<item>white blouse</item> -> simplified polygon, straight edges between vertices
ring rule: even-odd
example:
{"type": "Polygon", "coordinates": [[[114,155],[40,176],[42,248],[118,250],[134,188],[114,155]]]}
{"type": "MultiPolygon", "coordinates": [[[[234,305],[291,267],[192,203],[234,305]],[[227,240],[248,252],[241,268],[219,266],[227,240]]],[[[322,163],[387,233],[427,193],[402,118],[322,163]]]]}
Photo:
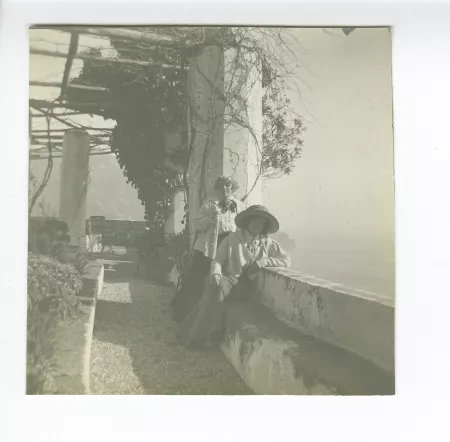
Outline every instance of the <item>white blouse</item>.
{"type": "Polygon", "coordinates": [[[205,243],[211,241],[206,236],[207,231],[214,228],[213,214],[218,211],[218,235],[227,232],[235,232],[237,228],[235,224],[235,218],[237,214],[245,209],[245,204],[232,196],[230,199],[236,203],[237,207],[236,213],[229,210],[223,214],[218,206],[220,200],[207,199],[198,214],[195,220],[195,225],[197,232],[197,238],[193,249],[205,253],[206,248],[211,245],[205,243]]]}
{"type": "Polygon", "coordinates": [[[226,237],[219,247],[216,255],[211,265],[211,274],[223,274],[236,280],[242,272],[242,268],[246,265],[256,261],[259,267],[290,267],[290,257],[281,247],[278,242],[267,236],[258,236],[252,239],[248,233],[241,230],[238,230],[226,237]]]}

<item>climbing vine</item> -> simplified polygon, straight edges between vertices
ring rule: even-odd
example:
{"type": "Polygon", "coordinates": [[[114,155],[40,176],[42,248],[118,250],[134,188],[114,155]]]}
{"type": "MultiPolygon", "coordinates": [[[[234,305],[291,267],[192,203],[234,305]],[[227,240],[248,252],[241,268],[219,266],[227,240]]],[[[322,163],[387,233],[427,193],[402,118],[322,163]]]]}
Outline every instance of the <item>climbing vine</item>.
{"type": "MultiPolygon", "coordinates": [[[[189,160],[187,134],[188,120],[187,73],[186,68],[190,55],[200,46],[213,43],[222,45],[226,49],[234,49],[236,54],[231,67],[231,78],[225,91],[225,124],[236,124],[249,130],[250,134],[256,139],[254,129],[249,122],[247,107],[247,99],[251,89],[250,81],[261,81],[264,89],[263,106],[263,126],[260,172],[258,177],[272,178],[291,173],[302,149],[304,128],[301,116],[294,111],[287,96],[299,64],[296,48],[297,42],[287,30],[277,28],[179,27],[139,28],[138,30],[169,35],[178,39],[180,48],[164,48],[112,39],[111,43],[120,58],[178,66],[177,70],[152,66],[106,63],[102,61],[86,60],[79,76],[72,83],[107,87],[108,93],[95,92],[95,101],[100,103],[97,113],[108,119],[114,119],[117,123],[110,140],[111,149],[116,155],[126,178],[136,189],[145,209],[146,218],[153,227],[160,228],[164,223],[173,191],[187,188],[186,172],[189,160]],[[167,152],[165,146],[165,133],[178,132],[183,134],[183,149],[167,152]]],[[[78,102],[93,101],[93,92],[70,89],[68,98],[78,102]]],[[[96,55],[100,55],[99,50],[91,50],[96,55]]],[[[191,126],[191,138],[195,132],[191,126]]]]}
{"type": "MultiPolygon", "coordinates": [[[[112,133],[110,141],[111,149],[116,155],[127,181],[137,189],[138,195],[145,208],[146,218],[154,228],[162,225],[170,202],[169,198],[173,190],[181,188],[182,184],[179,173],[166,167],[165,133],[176,130],[180,125],[185,124],[186,112],[186,97],[182,92],[186,78],[185,73],[179,70],[164,71],[160,69],[113,64],[89,60],[74,83],[106,86],[109,90],[108,94],[98,97],[99,101],[105,103],[100,112],[104,118],[114,119],[117,123],[112,133]]],[[[90,94],[78,91],[69,95],[69,99],[78,100],[89,99],[90,94]]],[[[182,154],[173,159],[178,162],[184,162],[182,154]]]]}

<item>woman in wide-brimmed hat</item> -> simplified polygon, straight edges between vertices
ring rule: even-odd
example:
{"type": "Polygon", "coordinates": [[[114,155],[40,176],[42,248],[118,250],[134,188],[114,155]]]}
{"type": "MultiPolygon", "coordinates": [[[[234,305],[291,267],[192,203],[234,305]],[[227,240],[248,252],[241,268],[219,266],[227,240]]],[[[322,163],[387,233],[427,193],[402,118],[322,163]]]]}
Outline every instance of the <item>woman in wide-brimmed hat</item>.
{"type": "Polygon", "coordinates": [[[239,230],[226,237],[220,246],[210,268],[210,277],[206,281],[202,297],[197,305],[182,323],[180,333],[181,340],[187,346],[217,345],[222,338],[225,315],[225,301],[232,294],[239,296],[242,291],[248,290],[248,282],[254,279],[260,269],[264,267],[290,267],[290,259],[288,255],[275,240],[271,239],[267,234],[276,233],[279,229],[279,224],[276,218],[263,206],[255,205],[236,215],[235,222],[239,230]]]}
{"type": "Polygon", "coordinates": [[[221,243],[228,235],[236,230],[235,217],[245,209],[245,204],[236,198],[234,194],[239,188],[238,182],[233,178],[226,176],[220,176],[215,180],[214,188],[216,195],[212,198],[207,198],[195,219],[196,237],[191,262],[191,269],[181,288],[177,292],[171,304],[173,315],[176,321],[181,322],[195,305],[201,297],[205,278],[209,275],[210,265],[216,254],[217,249],[221,243]]]}

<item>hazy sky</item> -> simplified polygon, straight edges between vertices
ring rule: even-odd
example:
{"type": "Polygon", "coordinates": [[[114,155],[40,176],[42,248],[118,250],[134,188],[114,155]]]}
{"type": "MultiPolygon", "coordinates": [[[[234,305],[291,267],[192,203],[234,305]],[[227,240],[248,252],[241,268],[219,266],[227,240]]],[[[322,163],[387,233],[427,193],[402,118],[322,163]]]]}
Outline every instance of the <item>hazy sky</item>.
{"type": "Polygon", "coordinates": [[[296,230],[301,237],[308,234],[321,236],[328,232],[346,236],[369,235],[385,240],[394,230],[393,144],[391,70],[391,43],[389,31],[384,29],[359,29],[347,37],[336,30],[332,36],[319,29],[296,30],[308,54],[298,54],[312,72],[302,75],[312,90],[305,86],[301,89],[308,101],[307,112],[295,93],[291,97],[295,107],[308,120],[304,140],[304,151],[292,175],[268,182],[266,186],[266,202],[280,217],[281,222],[287,231],[296,230]],[[281,196],[288,189],[295,189],[295,204],[287,205],[281,196]]]}
{"type": "Polygon", "coordinates": [[[338,30],[304,29],[295,31],[307,53],[297,54],[310,71],[301,73],[306,84],[298,83],[306,100],[299,100],[297,93],[291,96],[295,108],[307,119],[303,153],[292,174],[266,183],[264,201],[278,216],[283,230],[295,239],[296,249],[294,265],[307,273],[370,290],[392,295],[394,290],[394,204],[391,63],[391,42],[389,29],[358,29],[347,37],[338,30]],[[286,204],[288,196],[291,204],[286,204]]]}
{"type": "MultiPolygon", "coordinates": [[[[305,68],[300,70],[298,84],[303,96],[302,101],[295,92],[290,97],[297,112],[303,115],[308,130],[304,133],[304,147],[302,156],[291,175],[265,183],[264,202],[279,218],[282,229],[295,240],[294,265],[302,271],[364,289],[392,294],[394,273],[394,204],[391,63],[391,42],[389,29],[358,29],[346,37],[340,30],[310,29],[296,29],[295,32],[304,49],[296,53],[305,68]]],[[[56,81],[62,78],[64,61],[45,57],[31,56],[31,79],[56,81]]],[[[63,34],[32,31],[33,46],[55,49],[38,41],[42,38],[54,38],[57,34],[60,43],[66,43],[59,50],[67,50],[68,37],[63,34]]],[[[135,218],[144,215],[134,191],[127,193],[135,218]]],[[[33,98],[55,98],[58,91],[40,88],[32,88],[33,98]]],[[[102,44],[102,40],[83,37],[80,44],[102,44]]],[[[99,117],[91,120],[96,127],[104,124],[99,117]]],[[[78,60],[75,70],[83,65],[78,60]]],[[[117,165],[117,178],[122,179],[117,165]]]]}

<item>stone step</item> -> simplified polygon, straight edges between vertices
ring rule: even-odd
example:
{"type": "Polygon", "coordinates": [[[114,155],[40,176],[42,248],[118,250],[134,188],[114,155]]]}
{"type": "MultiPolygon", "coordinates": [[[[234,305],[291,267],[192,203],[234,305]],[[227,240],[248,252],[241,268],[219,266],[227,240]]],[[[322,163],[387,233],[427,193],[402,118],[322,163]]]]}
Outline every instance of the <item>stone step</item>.
{"type": "Polygon", "coordinates": [[[226,334],[222,349],[224,354],[250,388],[257,394],[286,395],[393,395],[395,391],[394,376],[373,363],[358,356],[353,353],[306,335],[288,326],[274,316],[270,309],[253,300],[240,300],[229,305],[226,324],[226,334]]]}

